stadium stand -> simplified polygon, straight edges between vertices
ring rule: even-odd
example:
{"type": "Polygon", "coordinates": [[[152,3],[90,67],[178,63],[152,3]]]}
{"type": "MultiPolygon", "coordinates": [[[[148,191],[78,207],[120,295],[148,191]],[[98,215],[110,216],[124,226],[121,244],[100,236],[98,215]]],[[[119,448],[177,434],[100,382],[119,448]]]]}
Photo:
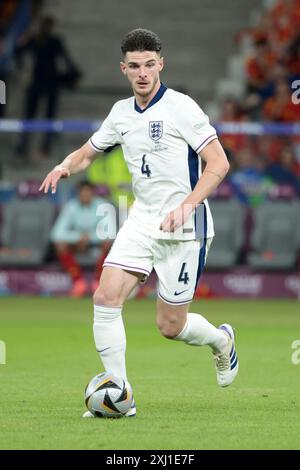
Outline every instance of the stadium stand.
{"type": "MultiPolygon", "coordinates": [[[[201,1],[201,10],[196,0],[160,2],[156,0],[140,9],[137,1],[126,3],[91,0],[89,10],[78,0],[44,0],[42,12],[59,18],[61,31],[84,75],[77,90],[65,91],[61,97],[60,121],[40,122],[0,121],[1,156],[0,167],[0,197],[2,245],[0,266],[41,266],[47,269],[49,257],[45,259],[50,243],[43,230],[69,199],[78,178],[66,181],[55,196],[46,201],[44,207],[40,199],[22,200],[15,196],[17,184],[27,179],[39,182],[45,173],[65,155],[84,142],[100,124],[115,100],[128,96],[129,90],[118,70],[120,39],[126,31],[136,26],[143,25],[158,32],[162,38],[168,63],[162,78],[167,85],[186,92],[196,99],[215,124],[230,161],[231,169],[226,182],[221,185],[211,201],[217,236],[212,244],[207,265],[211,272],[218,271],[222,272],[243,268],[248,272],[283,271],[296,273],[300,257],[299,221],[300,171],[300,104],[292,101],[292,85],[300,76],[299,62],[300,24],[299,2],[295,0],[255,0],[201,1]],[[32,161],[27,165],[20,165],[11,154],[17,135],[24,129],[33,133],[55,131],[55,150],[50,161],[32,161]],[[187,7],[195,13],[190,16],[190,26],[187,31],[183,15],[187,7]],[[49,221],[35,216],[43,211],[49,211],[49,221]],[[30,229],[40,234],[38,242],[34,243],[30,229]],[[23,223],[26,230],[24,241],[19,233],[23,223]],[[16,221],[8,214],[11,209],[20,221],[16,221]],[[172,9],[172,23],[168,19],[168,9],[172,9]],[[34,209],[32,218],[22,217],[34,209]],[[114,18],[113,30],[107,18],[114,18]],[[220,13],[215,18],[216,2],[220,13]],[[180,33],[185,30],[184,41],[180,33]],[[132,16],[137,24],[132,24],[132,16]],[[162,15],[154,14],[160,10],[162,15]]],[[[112,154],[94,163],[86,174],[87,178],[98,185],[99,195],[107,198],[117,205],[119,196],[124,194],[130,197],[129,180],[120,150],[116,148],[112,154]]],[[[8,107],[8,117],[20,116],[21,98],[29,68],[24,75],[12,70],[12,80],[17,80],[15,100],[8,107]]],[[[98,253],[91,251],[88,256],[77,255],[81,265],[91,270],[98,253]]],[[[51,267],[56,267],[50,253],[51,267]]]]}
{"type": "Polygon", "coordinates": [[[88,10],[85,3],[79,0],[47,0],[45,4],[45,11],[58,17],[63,25],[63,33],[74,54],[74,58],[88,73],[84,75],[82,85],[90,89],[105,85],[104,92],[95,100],[95,96],[79,95],[75,101],[70,94],[64,96],[62,106],[64,110],[63,117],[75,116],[80,108],[80,117],[105,115],[111,107],[111,103],[120,96],[119,92],[123,90],[123,95],[128,96],[128,90],[121,74],[116,73],[120,57],[120,38],[129,30],[142,25],[157,32],[161,37],[164,44],[164,53],[167,59],[167,66],[162,76],[168,86],[185,89],[200,103],[204,106],[206,101],[214,98],[214,87],[224,69],[228,55],[234,50],[233,36],[242,28],[247,28],[251,9],[261,6],[261,0],[229,0],[225,3],[220,0],[213,2],[209,0],[201,0],[201,7],[196,0],[163,1],[157,0],[141,5],[138,1],[118,2],[90,0],[88,10]],[[189,11],[189,29],[186,28],[186,10],[189,11]],[[114,28],[111,28],[111,22],[106,20],[113,18],[114,28]],[[215,12],[217,7],[219,12],[217,18],[215,12]],[[170,21],[170,11],[172,11],[172,21],[170,21]],[[220,47],[220,38],[222,38],[222,47],[220,47]],[[99,37],[99,41],[95,41],[95,37],[99,37]]]}
{"type": "Polygon", "coordinates": [[[291,270],[295,268],[300,245],[300,205],[298,201],[279,201],[275,202],[268,202],[255,209],[254,214],[254,228],[251,239],[253,252],[249,254],[248,261],[251,267],[260,270],[291,270]]]}
{"type": "Polygon", "coordinates": [[[44,262],[49,244],[49,234],[54,215],[54,207],[52,203],[46,199],[32,200],[22,200],[17,198],[4,205],[3,214],[3,220],[1,234],[2,247],[0,251],[0,267],[10,267],[14,266],[23,267],[30,267],[39,266],[44,262]]]}
{"type": "Polygon", "coordinates": [[[226,269],[230,268],[236,264],[244,241],[245,208],[240,203],[234,199],[220,201],[216,200],[210,201],[210,206],[214,220],[215,230],[218,235],[213,242],[207,260],[207,268],[212,269],[226,269]]]}

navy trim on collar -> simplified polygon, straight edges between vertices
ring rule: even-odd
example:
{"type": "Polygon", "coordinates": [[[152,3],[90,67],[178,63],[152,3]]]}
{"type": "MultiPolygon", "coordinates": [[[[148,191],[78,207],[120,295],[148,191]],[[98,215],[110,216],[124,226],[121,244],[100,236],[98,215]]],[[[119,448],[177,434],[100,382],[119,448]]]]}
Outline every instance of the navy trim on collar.
{"type": "Polygon", "coordinates": [[[161,85],[155,96],[154,96],[145,109],[141,109],[138,105],[135,98],[134,103],[135,112],[136,111],[140,113],[143,113],[148,109],[155,104],[161,99],[165,92],[166,92],[167,88],[164,84],[161,83],[161,85]]]}

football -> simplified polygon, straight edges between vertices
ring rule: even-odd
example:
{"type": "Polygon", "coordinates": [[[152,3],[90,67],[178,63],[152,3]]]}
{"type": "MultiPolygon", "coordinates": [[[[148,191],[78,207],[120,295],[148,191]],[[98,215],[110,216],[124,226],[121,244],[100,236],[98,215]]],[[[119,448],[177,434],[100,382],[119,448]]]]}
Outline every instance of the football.
{"type": "Polygon", "coordinates": [[[104,372],[91,379],[85,390],[85,402],[88,409],[95,417],[119,418],[125,415],[129,410],[132,404],[133,398],[132,389],[129,383],[124,381],[123,379],[110,373],[104,372]]]}

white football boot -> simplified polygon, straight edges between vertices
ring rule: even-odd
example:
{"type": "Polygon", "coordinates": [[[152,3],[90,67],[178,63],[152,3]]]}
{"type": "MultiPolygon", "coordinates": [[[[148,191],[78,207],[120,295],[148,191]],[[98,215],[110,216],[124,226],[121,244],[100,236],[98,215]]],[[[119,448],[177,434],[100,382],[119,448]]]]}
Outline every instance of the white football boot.
{"type": "Polygon", "coordinates": [[[233,328],[228,324],[221,324],[218,329],[222,330],[227,335],[228,339],[228,344],[223,352],[218,354],[214,353],[214,357],[216,369],[218,385],[222,387],[227,387],[233,382],[237,375],[239,367],[239,363],[235,347],[235,336],[233,328]]]}
{"type": "MultiPolygon", "coordinates": [[[[128,411],[124,416],[125,417],[132,417],[136,416],[136,405],[134,399],[131,406],[131,407],[128,411]]],[[[97,416],[93,415],[90,411],[87,411],[83,414],[82,418],[97,418],[97,416]]]]}

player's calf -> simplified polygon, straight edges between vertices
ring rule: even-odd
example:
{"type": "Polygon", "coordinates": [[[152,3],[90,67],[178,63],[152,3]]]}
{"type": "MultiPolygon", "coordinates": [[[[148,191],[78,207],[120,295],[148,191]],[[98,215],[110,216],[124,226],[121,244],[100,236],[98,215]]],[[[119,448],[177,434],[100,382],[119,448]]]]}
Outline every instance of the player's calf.
{"type": "Polygon", "coordinates": [[[93,329],[96,348],[104,367],[105,371],[109,371],[127,381],[126,372],[125,356],[126,346],[126,336],[122,316],[122,306],[129,293],[139,280],[135,277],[119,269],[106,267],[103,271],[99,286],[94,295],[94,322],[93,329]]]}

